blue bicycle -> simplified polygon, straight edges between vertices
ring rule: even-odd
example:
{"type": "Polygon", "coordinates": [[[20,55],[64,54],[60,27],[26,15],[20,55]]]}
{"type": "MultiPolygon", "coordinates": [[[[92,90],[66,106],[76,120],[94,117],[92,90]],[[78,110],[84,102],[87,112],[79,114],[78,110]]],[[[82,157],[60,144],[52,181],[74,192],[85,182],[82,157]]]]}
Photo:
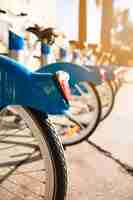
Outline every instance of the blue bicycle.
{"type": "Polygon", "coordinates": [[[50,117],[62,139],[63,145],[66,146],[76,144],[84,140],[90,136],[95,130],[99,123],[101,114],[101,106],[99,97],[94,85],[95,84],[99,85],[101,82],[100,78],[100,74],[91,70],[89,70],[81,65],[74,64],[71,62],[65,62],[66,52],[63,47],[59,48],[60,56],[56,62],[52,63],[49,62],[51,54],[52,49],[52,45],[55,44],[56,37],[58,37],[53,28],[42,28],[37,25],[33,27],[29,27],[27,30],[32,33],[36,35],[38,39],[41,43],[41,58],[40,56],[41,65],[37,71],[40,73],[47,72],[54,73],[59,70],[63,70],[70,74],[70,85],[72,93],[70,103],[70,111],[69,115],[64,115],[63,119],[59,115],[55,117],[50,117]]]}
{"type": "Polygon", "coordinates": [[[64,200],[66,195],[67,187],[67,170],[62,146],[51,123],[48,121],[48,114],[52,115],[63,114],[67,112],[69,108],[69,99],[68,74],[60,71],[54,74],[46,73],[31,72],[26,66],[12,59],[5,56],[0,56],[0,153],[0,195],[10,200],[12,199],[23,200],[34,199],[45,200],[43,199],[52,200],[64,200]],[[13,125],[14,117],[15,111],[21,120],[17,121],[20,126],[13,125]],[[13,111],[10,116],[11,109],[13,111]]]}
{"type": "MultiPolygon", "coordinates": [[[[65,113],[63,117],[59,115],[54,116],[48,115],[54,124],[57,131],[62,139],[63,145],[70,145],[78,143],[82,141],[92,134],[96,128],[99,123],[101,113],[101,109],[100,100],[98,95],[93,84],[94,83],[98,84],[101,83],[100,76],[92,71],[88,70],[81,66],[70,63],[66,63],[62,62],[63,60],[64,52],[63,48],[60,49],[62,54],[62,61],[56,63],[50,64],[49,59],[51,51],[51,47],[55,40],[57,36],[52,28],[38,30],[41,28],[37,26],[32,28],[36,31],[35,34],[38,33],[37,36],[41,42],[41,64],[40,69],[36,72],[43,73],[50,73],[55,74],[59,69],[65,71],[70,74],[70,84],[72,91],[73,95],[70,101],[70,110],[69,114],[65,113]]],[[[26,62],[32,57],[32,53],[28,48],[29,55],[26,60],[23,56],[25,53],[25,37],[24,39],[25,31],[25,16],[27,19],[27,15],[24,13],[16,17],[13,13],[9,13],[10,15],[10,23],[12,26],[9,30],[9,56],[21,62],[26,62]],[[17,22],[17,31],[16,28],[16,24],[17,22]],[[14,17],[17,21],[15,22],[14,17]]],[[[8,16],[8,12],[6,12],[7,16],[8,16]]],[[[5,15],[4,14],[3,19],[5,15]]]]}

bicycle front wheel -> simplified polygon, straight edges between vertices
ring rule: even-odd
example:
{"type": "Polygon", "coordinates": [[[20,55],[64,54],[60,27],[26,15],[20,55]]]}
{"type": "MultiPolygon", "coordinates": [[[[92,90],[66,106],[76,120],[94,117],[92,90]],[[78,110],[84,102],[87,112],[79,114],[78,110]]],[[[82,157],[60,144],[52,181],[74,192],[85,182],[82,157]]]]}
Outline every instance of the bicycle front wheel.
{"type": "Polygon", "coordinates": [[[0,200],[6,199],[7,200],[17,199],[18,200],[59,200],[59,199],[64,200],[66,195],[67,183],[67,173],[65,161],[62,147],[56,135],[54,130],[51,125],[45,117],[45,120],[43,114],[37,111],[20,107],[11,107],[11,109],[15,111],[15,116],[13,113],[9,114],[9,108],[1,110],[0,115],[0,150],[1,154],[0,159],[0,200]],[[16,118],[16,112],[17,114],[17,121],[16,118]]]}

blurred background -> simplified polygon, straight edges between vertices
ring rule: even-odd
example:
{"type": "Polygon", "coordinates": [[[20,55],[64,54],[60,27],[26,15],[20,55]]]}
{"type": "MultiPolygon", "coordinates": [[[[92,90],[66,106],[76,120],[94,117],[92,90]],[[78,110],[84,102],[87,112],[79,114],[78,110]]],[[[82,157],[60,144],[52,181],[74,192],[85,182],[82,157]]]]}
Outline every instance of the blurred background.
{"type": "MultiPolygon", "coordinates": [[[[96,46],[100,46],[105,50],[110,49],[121,58],[119,64],[133,65],[132,59],[133,39],[132,37],[133,33],[133,12],[132,1],[126,0],[77,0],[40,0],[3,0],[5,1],[0,0],[0,8],[7,9],[7,8],[15,13],[26,12],[30,14],[34,21],[46,27],[56,27],[60,31],[65,33],[69,40],[77,42],[81,49],[86,41],[90,48],[95,48],[96,46]]],[[[0,41],[7,41],[7,27],[5,23],[1,22],[3,28],[0,32],[0,41]]]]}

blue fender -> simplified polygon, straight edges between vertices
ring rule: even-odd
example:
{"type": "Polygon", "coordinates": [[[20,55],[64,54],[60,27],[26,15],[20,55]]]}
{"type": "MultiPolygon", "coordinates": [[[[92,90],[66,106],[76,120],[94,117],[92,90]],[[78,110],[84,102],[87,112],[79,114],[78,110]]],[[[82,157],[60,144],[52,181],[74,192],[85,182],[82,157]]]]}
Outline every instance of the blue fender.
{"type": "Polygon", "coordinates": [[[101,84],[101,80],[100,75],[98,71],[94,71],[93,69],[87,69],[86,67],[70,63],[53,63],[45,66],[43,66],[38,70],[37,71],[37,72],[42,73],[51,73],[53,74],[60,70],[67,72],[70,76],[70,80],[69,82],[70,86],[73,86],[78,83],[82,81],[88,81],[94,83],[96,85],[101,84]]]}
{"type": "Polygon", "coordinates": [[[62,114],[66,111],[68,110],[69,106],[68,102],[66,102],[57,86],[55,79],[53,78],[53,74],[47,73],[33,73],[28,70],[25,66],[21,64],[16,61],[5,56],[0,56],[0,106],[3,107],[10,105],[19,105],[36,109],[49,114],[62,114]]]}

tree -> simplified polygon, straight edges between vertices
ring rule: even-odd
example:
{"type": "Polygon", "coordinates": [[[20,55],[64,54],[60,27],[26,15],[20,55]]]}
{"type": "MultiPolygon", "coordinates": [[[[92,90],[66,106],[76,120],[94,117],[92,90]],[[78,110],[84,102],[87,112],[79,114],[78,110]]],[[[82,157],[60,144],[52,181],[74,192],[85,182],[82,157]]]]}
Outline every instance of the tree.
{"type": "Polygon", "coordinates": [[[104,49],[109,49],[111,46],[111,32],[112,26],[113,10],[113,0],[103,0],[99,3],[102,3],[102,17],[101,22],[102,20],[101,25],[101,44],[104,49]]]}
{"type": "Polygon", "coordinates": [[[81,49],[83,47],[83,43],[87,41],[87,0],[80,0],[79,5],[79,39],[81,49]]]}
{"type": "Polygon", "coordinates": [[[113,45],[116,46],[130,49],[131,51],[133,48],[133,23],[131,20],[130,22],[129,15],[129,9],[125,9],[122,11],[118,9],[115,12],[113,19],[112,36],[113,45]]]}

